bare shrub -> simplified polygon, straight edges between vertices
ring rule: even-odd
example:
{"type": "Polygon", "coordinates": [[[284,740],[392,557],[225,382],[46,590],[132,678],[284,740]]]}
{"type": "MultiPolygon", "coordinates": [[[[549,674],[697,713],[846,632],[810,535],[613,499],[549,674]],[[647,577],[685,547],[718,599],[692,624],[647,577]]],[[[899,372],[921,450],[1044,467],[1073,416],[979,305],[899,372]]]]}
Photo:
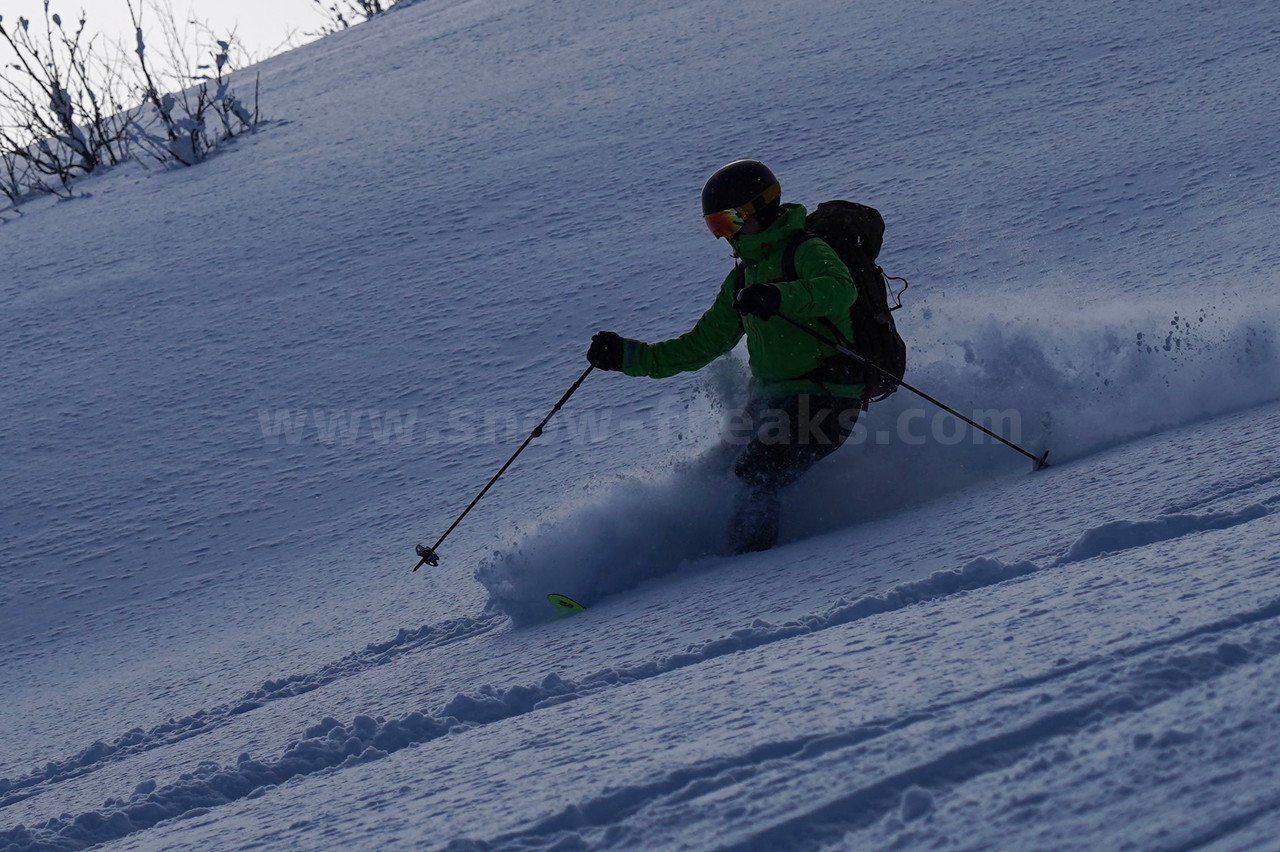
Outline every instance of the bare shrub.
{"type": "Polygon", "coordinates": [[[393,5],[396,0],[323,0],[314,0],[327,21],[321,28],[321,35],[328,35],[349,27],[354,24],[381,14],[393,5]]]}
{"type": "Polygon", "coordinates": [[[259,121],[256,93],[251,108],[232,90],[230,81],[235,34],[218,39],[207,27],[196,25],[197,31],[179,29],[176,17],[164,6],[168,13],[160,15],[164,49],[159,54],[159,68],[152,62],[142,22],[141,8],[135,9],[132,0],[126,0],[134,24],[136,68],[143,100],[154,110],[155,125],[135,121],[135,140],[158,161],[189,166],[204,160],[213,148],[243,132],[255,129],[259,121]],[[204,61],[197,59],[193,51],[203,55],[204,61]]]}
{"type": "Polygon", "coordinates": [[[66,27],[58,14],[49,11],[49,0],[44,0],[44,27],[33,27],[30,19],[20,18],[10,27],[0,16],[0,45],[7,49],[6,74],[0,78],[0,146],[9,160],[6,175],[27,175],[23,180],[28,189],[67,195],[73,178],[119,162],[128,157],[130,112],[120,104],[119,68],[101,57],[98,40],[86,37],[84,15],[73,30],[66,27]]]}
{"type": "Polygon", "coordinates": [[[165,165],[193,165],[205,159],[215,146],[259,125],[257,84],[248,102],[232,87],[233,55],[239,51],[234,32],[220,39],[208,27],[193,21],[180,25],[170,6],[157,0],[139,0],[157,12],[161,48],[153,56],[144,37],[143,8],[126,0],[134,25],[133,50],[115,44],[107,54],[98,40],[87,36],[84,13],[73,29],[43,0],[44,22],[20,18],[13,24],[0,16],[0,99],[0,196],[14,208],[32,192],[71,197],[74,179],[128,159],[148,156],[165,165]]]}

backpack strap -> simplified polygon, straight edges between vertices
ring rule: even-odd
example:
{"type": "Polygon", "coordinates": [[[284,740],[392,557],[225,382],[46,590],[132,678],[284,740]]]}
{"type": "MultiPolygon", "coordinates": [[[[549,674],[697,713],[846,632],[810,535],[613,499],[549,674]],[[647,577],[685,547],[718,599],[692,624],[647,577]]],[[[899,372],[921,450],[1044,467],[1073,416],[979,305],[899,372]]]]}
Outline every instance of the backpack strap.
{"type": "Polygon", "coordinates": [[[804,231],[800,231],[791,238],[784,250],[782,261],[782,281],[796,280],[797,274],[795,263],[795,256],[800,245],[812,239],[821,239],[817,235],[804,231]]]}
{"type": "MultiPolygon", "coordinates": [[[[801,230],[790,238],[784,250],[781,265],[781,275],[778,281],[791,281],[796,279],[795,255],[800,245],[812,239],[821,239],[817,235],[801,230]]],[[[745,271],[742,264],[738,262],[735,266],[736,279],[734,286],[734,292],[735,298],[745,285],[745,271]]]]}
{"type": "MultiPolygon", "coordinates": [[[[810,240],[822,238],[817,235],[806,231],[801,231],[792,237],[785,248],[782,261],[782,280],[787,281],[796,280],[797,274],[795,263],[795,256],[800,245],[810,240]]],[[[847,347],[851,347],[851,343],[848,339],[839,329],[833,321],[826,317],[821,317],[817,320],[831,333],[838,342],[847,347]]]]}

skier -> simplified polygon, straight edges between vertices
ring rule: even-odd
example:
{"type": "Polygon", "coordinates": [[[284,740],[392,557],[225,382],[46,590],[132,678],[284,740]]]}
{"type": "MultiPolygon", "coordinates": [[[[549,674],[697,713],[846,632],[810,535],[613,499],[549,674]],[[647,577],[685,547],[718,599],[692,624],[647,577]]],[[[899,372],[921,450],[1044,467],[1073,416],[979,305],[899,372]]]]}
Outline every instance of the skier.
{"type": "Polygon", "coordinates": [[[806,209],[798,204],[782,204],[780,182],[763,163],[742,159],[721,167],[708,179],[701,193],[703,216],[714,237],[727,239],[737,263],[722,284],[714,302],[687,334],[655,344],[628,339],[608,330],[595,333],[586,357],[596,368],[658,379],[700,368],[732,349],[745,333],[753,379],[751,401],[739,419],[748,428],[729,437],[746,444],[732,467],[742,486],[730,528],[730,541],[736,552],[767,550],[778,541],[779,491],[840,446],[851,432],[861,409],[866,385],[850,383],[848,361],[826,345],[785,322],[771,319],[778,313],[837,331],[847,340],[853,339],[850,309],[857,292],[847,267],[821,239],[810,239],[793,246],[793,280],[783,280],[786,249],[805,228],[806,209]]]}

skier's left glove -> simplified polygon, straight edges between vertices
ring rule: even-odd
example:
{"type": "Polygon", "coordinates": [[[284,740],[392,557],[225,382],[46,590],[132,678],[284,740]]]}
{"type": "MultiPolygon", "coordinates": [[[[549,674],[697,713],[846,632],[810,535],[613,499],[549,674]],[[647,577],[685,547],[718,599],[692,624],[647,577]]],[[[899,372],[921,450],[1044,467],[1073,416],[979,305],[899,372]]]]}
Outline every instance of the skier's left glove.
{"type": "Polygon", "coordinates": [[[614,332],[606,331],[600,331],[593,336],[592,341],[587,353],[587,360],[598,369],[610,371],[619,371],[623,370],[624,352],[624,338],[614,332]]]}
{"type": "Polygon", "coordinates": [[[756,317],[765,321],[779,313],[781,306],[781,294],[778,288],[771,284],[756,284],[745,288],[739,293],[736,302],[736,309],[742,315],[756,317]]]}

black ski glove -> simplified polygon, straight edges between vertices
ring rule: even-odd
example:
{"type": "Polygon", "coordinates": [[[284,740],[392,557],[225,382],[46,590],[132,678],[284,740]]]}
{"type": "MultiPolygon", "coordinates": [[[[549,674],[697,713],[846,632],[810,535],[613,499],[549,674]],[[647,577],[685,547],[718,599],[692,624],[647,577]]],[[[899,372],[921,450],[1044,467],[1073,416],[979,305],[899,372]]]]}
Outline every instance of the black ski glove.
{"type": "Polygon", "coordinates": [[[621,371],[623,367],[624,339],[618,334],[608,331],[600,331],[593,336],[592,341],[587,353],[587,360],[596,368],[608,371],[621,371]]]}
{"type": "Polygon", "coordinates": [[[777,314],[781,306],[781,294],[778,288],[771,284],[756,284],[745,288],[738,295],[736,301],[736,309],[741,315],[758,317],[759,319],[766,320],[777,314]]]}

